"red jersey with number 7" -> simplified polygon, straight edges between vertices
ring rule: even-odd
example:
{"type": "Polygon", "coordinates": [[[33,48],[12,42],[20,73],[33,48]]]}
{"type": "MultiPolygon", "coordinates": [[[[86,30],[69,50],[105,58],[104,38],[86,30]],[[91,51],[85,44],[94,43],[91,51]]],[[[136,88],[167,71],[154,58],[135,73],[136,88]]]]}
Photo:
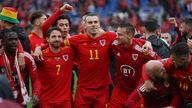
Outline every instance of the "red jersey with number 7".
{"type": "Polygon", "coordinates": [[[39,76],[39,78],[41,82],[40,98],[41,104],[44,103],[46,103],[47,104],[60,102],[67,101],[71,100],[71,90],[72,72],[72,66],[74,58],[74,52],[72,48],[68,47],[62,47],[61,49],[60,47],[60,52],[56,54],[54,53],[48,48],[42,51],[43,56],[44,60],[41,62],[37,64],[38,68],[39,76]]]}
{"type": "Polygon", "coordinates": [[[65,44],[72,46],[76,51],[78,56],[80,69],[78,79],[78,86],[86,88],[97,88],[108,85],[112,83],[110,75],[110,46],[112,42],[116,37],[116,34],[113,32],[106,32],[101,35],[101,36],[94,38],[91,37],[86,34],[81,34],[74,36],[70,37],[68,41],[64,41],[64,45],[65,44]]]}

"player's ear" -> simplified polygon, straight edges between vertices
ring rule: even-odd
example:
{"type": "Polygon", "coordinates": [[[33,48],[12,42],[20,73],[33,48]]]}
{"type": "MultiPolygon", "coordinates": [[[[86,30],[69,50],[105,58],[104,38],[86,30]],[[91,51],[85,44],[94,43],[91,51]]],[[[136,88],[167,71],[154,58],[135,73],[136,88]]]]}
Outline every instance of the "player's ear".
{"type": "Polygon", "coordinates": [[[49,42],[49,37],[46,37],[46,41],[49,42]]]}

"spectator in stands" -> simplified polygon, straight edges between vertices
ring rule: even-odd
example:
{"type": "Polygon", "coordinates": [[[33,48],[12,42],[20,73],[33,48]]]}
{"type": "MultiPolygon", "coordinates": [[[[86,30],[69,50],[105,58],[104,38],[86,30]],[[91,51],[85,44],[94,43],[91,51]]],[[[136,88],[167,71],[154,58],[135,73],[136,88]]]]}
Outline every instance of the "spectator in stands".
{"type": "Polygon", "coordinates": [[[25,51],[29,52],[30,51],[29,40],[27,35],[26,34],[25,30],[23,28],[16,25],[17,23],[18,25],[19,21],[17,18],[17,10],[13,9],[15,8],[8,7],[4,7],[1,12],[0,15],[0,26],[1,30],[6,29],[11,29],[16,32],[17,32],[17,33],[19,37],[19,39],[25,51]]]}

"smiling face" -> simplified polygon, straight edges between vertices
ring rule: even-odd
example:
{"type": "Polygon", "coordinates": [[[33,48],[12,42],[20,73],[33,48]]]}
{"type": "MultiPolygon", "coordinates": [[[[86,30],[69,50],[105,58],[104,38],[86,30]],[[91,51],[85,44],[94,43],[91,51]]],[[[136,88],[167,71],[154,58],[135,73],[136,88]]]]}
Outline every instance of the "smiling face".
{"type": "Polygon", "coordinates": [[[162,38],[167,41],[167,42],[170,46],[172,39],[172,38],[170,34],[168,33],[163,33],[161,34],[161,38],[162,38]]]}
{"type": "Polygon", "coordinates": [[[129,43],[131,43],[132,36],[131,33],[128,33],[125,27],[119,27],[118,26],[117,30],[116,34],[117,32],[117,37],[119,44],[123,45],[129,43]]]}
{"type": "Polygon", "coordinates": [[[56,30],[53,30],[50,34],[50,35],[51,36],[47,37],[47,41],[50,45],[52,47],[55,49],[56,49],[60,48],[61,44],[63,41],[62,35],[60,31],[56,30]]]}
{"type": "Polygon", "coordinates": [[[4,46],[6,51],[10,53],[15,53],[18,46],[18,36],[16,32],[8,32],[7,34],[6,32],[2,41],[2,45],[4,46]]]}
{"type": "Polygon", "coordinates": [[[98,16],[87,16],[85,20],[85,29],[87,33],[94,37],[98,34],[100,26],[100,22],[98,16]]]}

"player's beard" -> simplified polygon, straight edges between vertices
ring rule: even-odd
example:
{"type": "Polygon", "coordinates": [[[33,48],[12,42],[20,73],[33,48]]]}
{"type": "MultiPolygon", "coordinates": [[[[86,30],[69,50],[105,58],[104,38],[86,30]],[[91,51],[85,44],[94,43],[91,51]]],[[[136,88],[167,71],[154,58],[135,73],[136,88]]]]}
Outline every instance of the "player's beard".
{"type": "Polygon", "coordinates": [[[186,69],[189,63],[185,63],[185,64],[175,66],[179,69],[186,69]]]}
{"type": "Polygon", "coordinates": [[[61,42],[60,41],[56,41],[52,43],[51,42],[51,46],[56,49],[60,48],[61,44],[61,42]]]}
{"type": "Polygon", "coordinates": [[[183,31],[181,35],[183,36],[181,37],[187,37],[188,35],[189,34],[185,31],[184,32],[183,31]]]}

